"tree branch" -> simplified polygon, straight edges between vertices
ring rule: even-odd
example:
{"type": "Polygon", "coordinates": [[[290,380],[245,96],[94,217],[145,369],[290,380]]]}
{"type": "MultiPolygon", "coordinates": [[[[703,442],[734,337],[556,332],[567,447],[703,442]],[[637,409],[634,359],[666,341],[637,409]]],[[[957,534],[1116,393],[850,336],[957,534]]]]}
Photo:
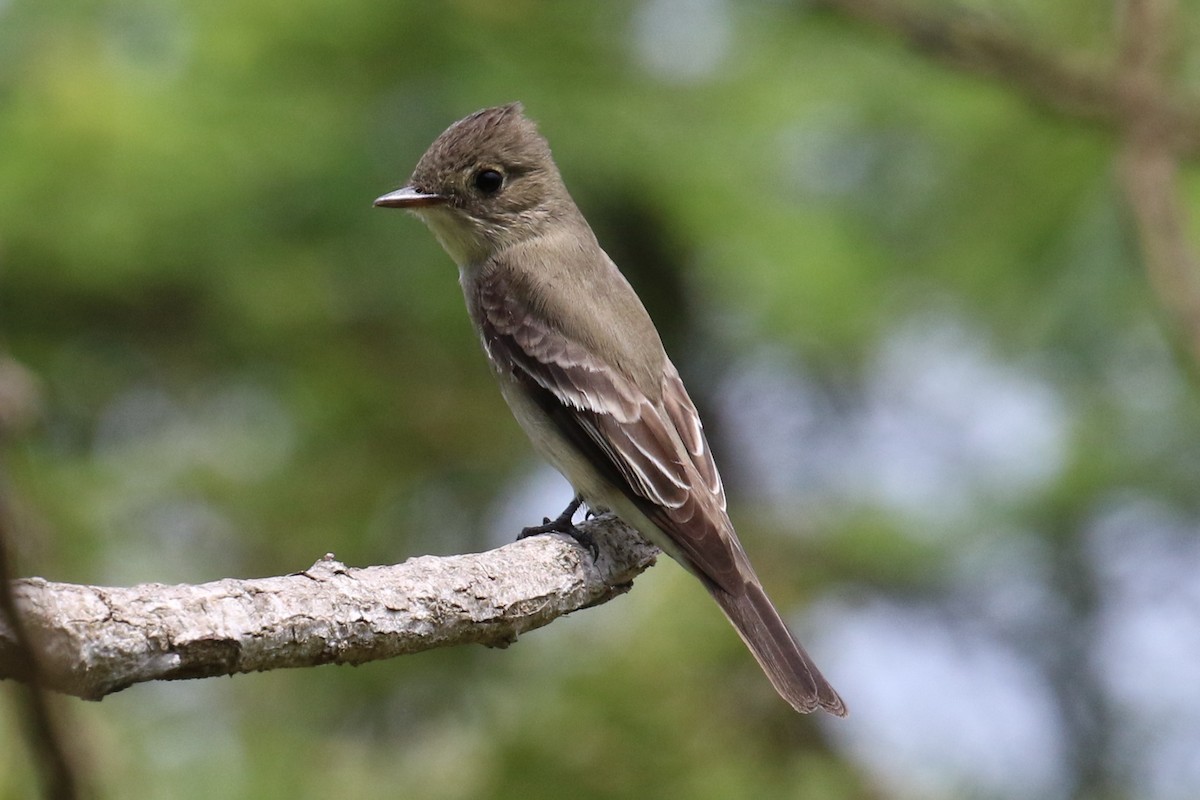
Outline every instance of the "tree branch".
{"type": "MultiPolygon", "coordinates": [[[[601,551],[596,563],[568,537],[543,534],[483,553],[443,557],[417,557],[395,566],[349,568],[327,555],[307,570],[292,575],[249,580],[228,579],[197,585],[150,584],[121,588],[52,583],[36,577],[12,582],[25,629],[40,657],[37,680],[50,689],[96,700],[139,682],[203,677],[332,663],[356,664],[434,648],[473,642],[501,648],[562,615],[606,601],[628,590],[637,575],[654,563],[658,551],[616,518],[606,515],[578,526],[594,535],[601,551]]],[[[30,679],[21,670],[12,629],[0,623],[0,678],[30,679]]]]}
{"type": "MultiPolygon", "coordinates": [[[[80,779],[78,755],[62,734],[67,726],[35,679],[19,693],[17,708],[24,725],[31,755],[41,777],[45,797],[49,800],[76,800],[84,783],[80,779]]],[[[4,654],[0,660],[13,663],[19,671],[32,676],[42,675],[41,664],[28,632],[21,618],[11,579],[15,552],[11,547],[16,538],[13,534],[15,517],[10,506],[4,464],[0,459],[0,630],[7,631],[7,637],[0,649],[4,654]]],[[[0,444],[30,424],[40,411],[36,381],[24,367],[0,350],[0,444]]]]}
{"type": "Polygon", "coordinates": [[[1151,285],[1162,303],[1183,331],[1193,358],[1200,364],[1200,264],[1189,241],[1186,211],[1180,200],[1178,182],[1179,163],[1170,133],[1171,120],[1163,118],[1147,98],[1153,96],[1165,82],[1166,44],[1175,5],[1169,0],[1125,0],[1123,11],[1120,83],[1126,106],[1125,120],[1126,136],[1118,161],[1120,178],[1136,225],[1142,255],[1151,285]]]}
{"type": "Polygon", "coordinates": [[[1071,118],[1100,125],[1116,134],[1120,143],[1117,165],[1123,191],[1134,219],[1143,261],[1153,290],[1184,335],[1194,362],[1200,364],[1200,262],[1189,239],[1187,212],[1180,199],[1178,176],[1181,157],[1200,157],[1200,100],[1173,92],[1165,74],[1175,0],[1124,0],[1120,3],[1119,54],[1113,66],[1084,66],[1079,60],[1044,51],[984,17],[963,12],[939,13],[916,8],[900,0],[812,0],[816,5],[892,33],[923,54],[963,70],[988,77],[1012,87],[1037,104],[1071,118]]]}
{"type": "MultiPolygon", "coordinates": [[[[42,778],[46,797],[55,800],[74,800],[79,794],[74,761],[61,735],[62,726],[56,718],[42,688],[34,680],[23,692],[18,705],[26,727],[29,745],[42,778]]],[[[42,672],[40,662],[35,656],[26,627],[19,617],[13,584],[9,579],[8,541],[4,498],[0,495],[0,662],[13,664],[17,670],[27,675],[40,676],[42,672]]]]}
{"type": "MultiPolygon", "coordinates": [[[[810,0],[814,5],[891,33],[922,54],[968,72],[978,74],[1006,84],[1040,106],[1119,134],[1125,130],[1128,87],[1123,84],[1120,66],[1088,64],[1083,60],[1045,51],[985,17],[965,11],[933,12],[893,0],[810,0]]],[[[1193,157],[1200,156],[1200,100],[1186,95],[1175,96],[1160,82],[1139,87],[1144,94],[1138,101],[1160,121],[1169,145],[1177,154],[1193,157]]]]}

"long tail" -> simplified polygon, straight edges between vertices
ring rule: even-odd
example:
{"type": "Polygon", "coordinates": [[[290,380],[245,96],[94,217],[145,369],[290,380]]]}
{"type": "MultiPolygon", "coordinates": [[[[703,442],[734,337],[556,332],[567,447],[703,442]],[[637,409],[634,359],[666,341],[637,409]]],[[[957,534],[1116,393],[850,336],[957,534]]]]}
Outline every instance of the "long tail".
{"type": "Polygon", "coordinates": [[[847,707],[791,633],[761,587],[755,582],[745,582],[743,594],[733,594],[709,585],[710,592],[754,656],[780,696],[800,713],[810,713],[819,707],[839,717],[847,716],[847,707]]]}

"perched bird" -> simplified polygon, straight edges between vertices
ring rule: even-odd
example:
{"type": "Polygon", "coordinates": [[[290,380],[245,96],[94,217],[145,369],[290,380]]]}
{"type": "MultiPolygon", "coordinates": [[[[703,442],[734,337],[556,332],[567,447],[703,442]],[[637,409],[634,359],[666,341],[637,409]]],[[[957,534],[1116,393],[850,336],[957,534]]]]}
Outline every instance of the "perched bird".
{"type": "Polygon", "coordinates": [[[566,188],[546,142],[519,103],[480,110],[448,127],[423,154],[406,186],[376,199],[375,206],[408,209],[425,222],[458,267],[466,304],[508,405],[536,448],[576,489],[578,496],[560,518],[526,532],[572,531],[571,518],[582,499],[591,508],[609,509],[697,576],[739,633],[780,695],[800,713],[820,708],[844,717],[846,706],[794,638],[764,592],[726,512],[726,497],[697,412],[640,299],[598,242],[566,188]]]}

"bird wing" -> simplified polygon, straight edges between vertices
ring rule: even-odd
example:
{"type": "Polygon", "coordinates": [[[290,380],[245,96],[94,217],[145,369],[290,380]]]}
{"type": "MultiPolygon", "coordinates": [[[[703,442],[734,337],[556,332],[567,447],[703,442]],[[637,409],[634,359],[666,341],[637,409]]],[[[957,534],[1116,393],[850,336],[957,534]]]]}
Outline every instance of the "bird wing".
{"type": "Polygon", "coordinates": [[[711,584],[734,594],[743,593],[746,576],[741,568],[748,563],[725,512],[725,494],[696,410],[674,368],[667,360],[660,403],[653,402],[628,376],[539,315],[521,292],[513,292],[503,271],[496,271],[477,284],[473,307],[488,354],[497,368],[513,377],[552,420],[564,437],[582,452],[610,483],[621,490],[676,546],[693,572],[711,584]]]}
{"type": "Polygon", "coordinates": [[[526,292],[514,292],[501,271],[476,284],[468,299],[493,365],[510,377],[540,406],[557,428],[613,486],[618,487],[675,546],[672,554],[703,581],[777,690],[796,710],[807,713],[820,706],[841,717],[847,713],[844,703],[793,636],[760,585],[725,513],[725,495],[696,411],[674,367],[664,358],[660,398],[654,402],[628,375],[537,313],[538,303],[526,292]]]}

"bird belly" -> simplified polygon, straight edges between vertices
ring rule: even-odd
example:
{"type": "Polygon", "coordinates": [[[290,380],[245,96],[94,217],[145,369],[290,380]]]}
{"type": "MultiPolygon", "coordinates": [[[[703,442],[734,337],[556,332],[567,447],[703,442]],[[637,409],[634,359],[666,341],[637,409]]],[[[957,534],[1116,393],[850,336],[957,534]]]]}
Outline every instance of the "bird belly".
{"type": "Polygon", "coordinates": [[[562,434],[554,423],[529,395],[522,385],[505,375],[499,375],[500,389],[514,416],[530,440],[537,452],[562,474],[592,510],[609,510],[676,561],[687,568],[688,562],[671,538],[647,517],[620,489],[615,486],[562,434]]]}

